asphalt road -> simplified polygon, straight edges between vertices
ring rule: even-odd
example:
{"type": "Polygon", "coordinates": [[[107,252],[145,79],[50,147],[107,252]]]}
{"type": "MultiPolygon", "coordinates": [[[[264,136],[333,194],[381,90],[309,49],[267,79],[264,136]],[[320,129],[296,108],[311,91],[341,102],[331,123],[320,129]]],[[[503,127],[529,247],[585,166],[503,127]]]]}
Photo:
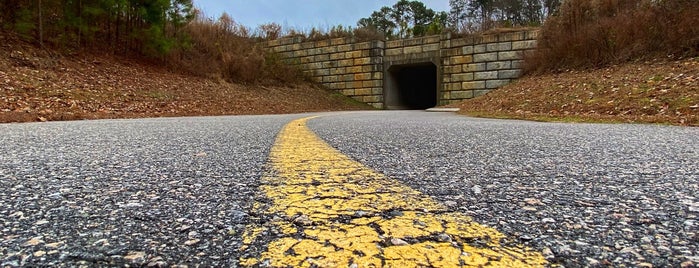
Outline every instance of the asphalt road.
{"type": "MultiPolygon", "coordinates": [[[[691,267],[699,264],[699,128],[643,125],[572,124],[476,119],[449,114],[412,111],[390,112],[366,112],[328,113],[308,121],[308,127],[347,156],[438,201],[451,211],[469,215],[474,221],[494,228],[512,240],[540,251],[549,263],[573,267],[589,266],[640,267],[691,267]]],[[[257,116],[61,122],[0,125],[0,266],[146,266],[157,267],[178,265],[237,266],[242,257],[260,255],[266,245],[243,246],[244,231],[251,225],[265,223],[256,203],[270,202],[260,196],[261,178],[269,173],[268,158],[276,136],[287,122],[309,115],[257,116]]]]}

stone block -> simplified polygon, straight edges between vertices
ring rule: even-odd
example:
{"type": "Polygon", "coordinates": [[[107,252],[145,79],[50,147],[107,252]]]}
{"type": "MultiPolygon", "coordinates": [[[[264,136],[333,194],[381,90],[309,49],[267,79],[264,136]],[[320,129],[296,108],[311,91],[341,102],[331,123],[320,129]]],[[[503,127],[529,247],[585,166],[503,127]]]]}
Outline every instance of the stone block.
{"type": "Polygon", "coordinates": [[[464,64],[463,67],[463,72],[470,72],[485,71],[487,66],[486,63],[474,63],[470,64],[464,64]]]}
{"type": "Polygon", "coordinates": [[[502,52],[498,52],[497,55],[497,59],[495,60],[521,60],[523,57],[521,51],[506,51],[502,52]]]}
{"type": "Polygon", "coordinates": [[[315,48],[315,46],[314,42],[303,42],[305,43],[301,43],[302,49],[308,49],[315,48]]]}
{"type": "Polygon", "coordinates": [[[448,40],[442,40],[440,43],[440,48],[443,49],[451,48],[451,41],[447,39],[448,40]]]}
{"type": "Polygon", "coordinates": [[[281,45],[290,45],[294,43],[296,42],[294,41],[296,41],[294,37],[283,37],[285,38],[280,38],[281,40],[281,45]]]}
{"type": "Polygon", "coordinates": [[[372,72],[372,79],[383,79],[383,72],[372,72]]]}
{"type": "Polygon", "coordinates": [[[320,55],[316,55],[314,58],[314,61],[319,62],[326,61],[330,60],[329,54],[324,54],[320,55]]]}
{"type": "Polygon", "coordinates": [[[486,89],[483,89],[479,90],[474,90],[473,94],[474,96],[474,98],[480,96],[484,95],[491,91],[492,90],[486,89]]]}
{"type": "Polygon", "coordinates": [[[381,64],[374,64],[372,65],[366,65],[362,66],[362,71],[365,72],[372,72],[383,71],[383,65],[381,64]]]}
{"type": "Polygon", "coordinates": [[[491,89],[493,89],[498,88],[507,84],[511,82],[510,81],[509,79],[502,79],[500,80],[490,80],[486,81],[486,88],[491,89]]]}
{"type": "Polygon", "coordinates": [[[355,95],[372,95],[372,92],[370,88],[359,88],[355,89],[355,95]]]}
{"type": "Polygon", "coordinates": [[[303,64],[309,63],[313,62],[314,58],[313,56],[306,56],[308,57],[304,57],[300,58],[300,63],[303,64]]]}
{"type": "Polygon", "coordinates": [[[337,51],[337,47],[335,46],[327,46],[329,47],[325,47],[321,48],[321,53],[323,54],[327,54],[336,53],[337,51]]]}
{"type": "Polygon", "coordinates": [[[380,40],[374,40],[376,41],[371,41],[371,47],[372,49],[377,48],[381,48],[382,50],[385,46],[385,42],[380,40]]]}
{"type": "Polygon", "coordinates": [[[338,82],[338,76],[326,76],[322,77],[322,83],[331,83],[338,82]]]}
{"type": "Polygon", "coordinates": [[[346,71],[348,72],[346,73],[361,73],[362,71],[362,66],[350,66],[352,67],[347,67],[346,71]]]}
{"type": "Polygon", "coordinates": [[[438,51],[440,49],[439,44],[440,43],[436,43],[434,44],[430,44],[424,45],[422,46],[422,50],[423,52],[438,51]]]}
{"type": "Polygon", "coordinates": [[[371,73],[356,73],[358,74],[354,74],[353,77],[354,80],[367,80],[371,79],[371,73]]]}
{"type": "Polygon", "coordinates": [[[478,89],[484,89],[485,87],[485,81],[472,81],[468,82],[462,82],[462,88],[463,90],[478,89]]]}
{"type": "Polygon", "coordinates": [[[497,79],[498,77],[498,72],[496,71],[486,71],[484,72],[475,72],[474,75],[474,80],[478,80],[497,79]]]}
{"type": "Polygon", "coordinates": [[[473,53],[483,53],[487,52],[487,46],[488,45],[484,44],[473,45],[473,53]]]}
{"type": "Polygon", "coordinates": [[[512,49],[514,50],[518,50],[531,49],[536,48],[537,41],[535,40],[526,40],[522,41],[518,41],[512,42],[512,49]]]}
{"type": "Polygon", "coordinates": [[[474,62],[480,62],[497,61],[498,59],[498,53],[496,52],[492,52],[490,53],[474,54],[473,59],[474,62]]]}
{"type": "Polygon", "coordinates": [[[439,43],[441,40],[441,36],[439,35],[432,35],[424,37],[424,43],[426,44],[439,43]]]}
{"type": "Polygon", "coordinates": [[[346,75],[342,75],[340,81],[345,82],[349,82],[354,81],[354,75],[352,74],[344,74],[346,75]]]}
{"type": "Polygon", "coordinates": [[[387,49],[391,48],[402,47],[403,45],[403,41],[401,40],[392,40],[390,41],[386,41],[385,44],[387,49]]]}
{"type": "Polygon", "coordinates": [[[323,67],[321,62],[313,62],[308,64],[307,69],[319,69],[323,67]]]}
{"type": "Polygon", "coordinates": [[[326,61],[322,62],[322,64],[323,68],[328,69],[334,67],[337,62],[335,61],[326,61]]]}
{"type": "Polygon", "coordinates": [[[321,47],[330,46],[330,40],[324,39],[326,40],[322,40],[316,41],[316,47],[321,47]]]}
{"type": "Polygon", "coordinates": [[[481,42],[484,43],[491,43],[498,42],[498,35],[496,34],[490,34],[488,35],[483,35],[481,38],[481,42]]]}
{"type": "Polygon", "coordinates": [[[313,75],[316,76],[326,76],[330,75],[330,69],[326,68],[322,68],[324,69],[317,69],[313,71],[313,75]]]}
{"type": "Polygon", "coordinates": [[[489,70],[497,70],[510,69],[511,67],[511,62],[509,61],[499,61],[495,62],[488,62],[487,65],[486,69],[489,70]]]}
{"type": "Polygon", "coordinates": [[[341,93],[346,96],[354,96],[355,94],[355,90],[353,89],[345,89],[341,90],[341,93]]]}
{"type": "Polygon", "coordinates": [[[370,88],[382,86],[382,81],[378,80],[366,80],[368,81],[363,81],[362,84],[363,87],[368,87],[370,88]]]}
{"type": "Polygon", "coordinates": [[[355,50],[367,50],[372,48],[372,43],[370,42],[361,42],[363,43],[359,43],[355,44],[354,49],[355,50]]]}
{"type": "Polygon", "coordinates": [[[462,66],[460,65],[457,65],[453,66],[444,66],[444,73],[446,74],[461,73],[462,71],[462,66]]]}
{"type": "Polygon", "coordinates": [[[473,98],[473,91],[471,90],[466,90],[464,91],[451,91],[450,94],[450,98],[453,99],[468,99],[473,98]]]}
{"type": "Polygon", "coordinates": [[[328,88],[336,90],[343,89],[344,89],[344,83],[327,83],[329,84],[325,84],[328,88]]]}
{"type": "Polygon", "coordinates": [[[350,44],[345,44],[347,45],[343,45],[337,46],[338,53],[339,52],[347,52],[353,50],[352,45],[350,44]]]}
{"type": "Polygon", "coordinates": [[[345,53],[345,58],[348,59],[354,58],[358,58],[362,57],[362,51],[358,51],[357,50],[353,51],[350,51],[345,53]]]}
{"type": "Polygon", "coordinates": [[[468,45],[470,46],[464,46],[462,49],[462,53],[465,55],[473,54],[474,52],[474,46],[472,45],[468,45]]]}
{"type": "Polygon", "coordinates": [[[394,48],[392,49],[386,49],[385,51],[385,55],[388,56],[393,56],[402,55],[403,53],[403,48],[394,48]]]}
{"type": "Polygon", "coordinates": [[[498,35],[498,41],[502,42],[505,41],[516,41],[523,40],[524,38],[524,32],[520,31],[521,32],[516,32],[502,33],[498,35]]]}
{"type": "Polygon", "coordinates": [[[525,34],[525,38],[523,39],[530,40],[534,40],[538,39],[539,35],[540,35],[540,31],[538,30],[534,30],[530,31],[526,31],[525,34]]]}
{"type": "Polygon", "coordinates": [[[462,38],[452,39],[451,42],[452,47],[461,47],[475,44],[476,43],[474,38],[470,37],[466,37],[462,38]]]}
{"type": "Polygon", "coordinates": [[[333,75],[338,75],[345,74],[346,72],[346,68],[344,67],[340,67],[338,68],[334,68],[330,69],[330,74],[333,75]]]}
{"type": "Polygon", "coordinates": [[[472,73],[460,73],[456,74],[452,74],[451,76],[451,80],[454,82],[461,82],[470,81],[474,80],[474,74],[472,73]]]}
{"type": "Polygon", "coordinates": [[[452,92],[446,91],[442,91],[440,94],[440,100],[447,100],[451,98],[451,97],[450,93],[452,92]]]}
{"type": "Polygon", "coordinates": [[[440,51],[441,56],[444,57],[449,57],[454,56],[463,55],[462,50],[461,48],[454,48],[450,49],[445,49],[440,51]]]}
{"type": "Polygon", "coordinates": [[[353,66],[354,64],[354,60],[352,59],[345,59],[343,60],[339,60],[338,62],[338,66],[343,67],[353,66]]]}
{"type": "Polygon", "coordinates": [[[451,59],[451,63],[452,65],[461,64],[465,64],[470,63],[473,61],[473,57],[471,55],[468,55],[464,56],[460,56],[452,57],[451,59]]]}
{"type": "Polygon", "coordinates": [[[377,103],[382,101],[382,96],[378,95],[372,95],[368,96],[363,96],[363,102],[368,103],[377,103]]]}
{"type": "Polygon", "coordinates": [[[421,46],[410,46],[412,47],[407,47],[403,48],[403,53],[406,54],[422,53],[423,51],[421,46]]]}
{"type": "Polygon", "coordinates": [[[521,76],[522,71],[518,69],[514,69],[516,70],[502,70],[498,72],[498,79],[515,79],[521,76]]]}
{"type": "Polygon", "coordinates": [[[488,52],[501,51],[508,51],[512,49],[512,43],[510,42],[502,42],[498,43],[495,43],[487,44],[487,50],[488,52]]]}
{"type": "Polygon", "coordinates": [[[376,95],[380,95],[383,94],[383,88],[381,87],[375,87],[377,88],[372,88],[372,94],[376,95]]]}
{"type": "Polygon", "coordinates": [[[334,54],[330,54],[330,59],[333,60],[337,60],[344,59],[344,57],[345,53],[332,53],[334,54]]]}
{"type": "Polygon", "coordinates": [[[294,51],[293,53],[293,57],[294,57],[298,58],[307,56],[308,54],[306,50],[297,50],[299,51],[294,51]]]}

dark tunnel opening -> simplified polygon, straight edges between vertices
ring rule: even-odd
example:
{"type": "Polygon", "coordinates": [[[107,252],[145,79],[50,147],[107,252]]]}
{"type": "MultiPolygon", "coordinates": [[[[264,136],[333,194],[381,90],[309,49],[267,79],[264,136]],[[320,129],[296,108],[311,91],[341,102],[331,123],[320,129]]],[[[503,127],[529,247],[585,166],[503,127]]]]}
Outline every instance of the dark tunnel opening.
{"type": "Polygon", "coordinates": [[[386,106],[389,109],[425,109],[437,106],[437,67],[431,62],[426,63],[391,66],[388,71],[389,80],[387,85],[386,106]]]}

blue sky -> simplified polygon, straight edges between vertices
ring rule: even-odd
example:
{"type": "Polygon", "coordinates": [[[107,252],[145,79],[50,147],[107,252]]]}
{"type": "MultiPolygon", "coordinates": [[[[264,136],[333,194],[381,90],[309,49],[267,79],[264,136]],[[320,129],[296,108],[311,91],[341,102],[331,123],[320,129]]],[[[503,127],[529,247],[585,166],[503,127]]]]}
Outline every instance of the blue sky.
{"type": "MultiPolygon", "coordinates": [[[[292,28],[300,30],[309,30],[314,27],[322,29],[328,29],[334,25],[355,26],[360,18],[367,17],[374,11],[384,6],[392,6],[398,0],[193,0],[194,5],[203,11],[209,17],[217,18],[224,12],[228,13],[236,22],[252,28],[264,23],[275,22],[286,28],[292,28]]],[[[423,0],[426,6],[436,11],[449,11],[448,0],[423,0]]]]}

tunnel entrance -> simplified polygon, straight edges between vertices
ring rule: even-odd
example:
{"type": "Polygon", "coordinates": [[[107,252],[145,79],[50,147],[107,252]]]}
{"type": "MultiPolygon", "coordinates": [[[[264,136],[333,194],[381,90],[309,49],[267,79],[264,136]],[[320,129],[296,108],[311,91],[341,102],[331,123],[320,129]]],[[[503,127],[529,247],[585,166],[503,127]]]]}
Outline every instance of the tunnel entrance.
{"type": "Polygon", "coordinates": [[[386,109],[425,109],[437,106],[437,66],[431,62],[424,62],[426,63],[395,65],[388,68],[385,91],[386,109]]]}

